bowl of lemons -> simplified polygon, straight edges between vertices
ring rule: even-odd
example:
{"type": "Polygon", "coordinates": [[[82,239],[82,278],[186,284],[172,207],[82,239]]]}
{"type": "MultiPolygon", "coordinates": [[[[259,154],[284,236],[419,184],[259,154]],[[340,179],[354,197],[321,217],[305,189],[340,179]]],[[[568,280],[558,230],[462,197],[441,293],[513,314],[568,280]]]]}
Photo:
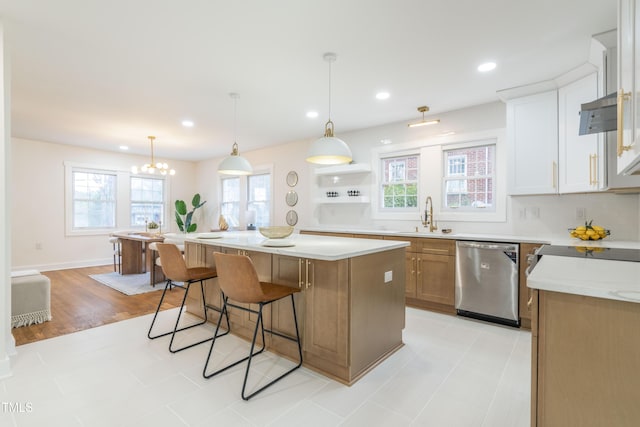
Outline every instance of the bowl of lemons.
{"type": "Polygon", "coordinates": [[[581,239],[582,240],[600,240],[606,238],[610,234],[610,230],[609,230],[597,225],[592,225],[593,220],[584,223],[584,225],[569,229],[569,232],[572,237],[581,239]]]}

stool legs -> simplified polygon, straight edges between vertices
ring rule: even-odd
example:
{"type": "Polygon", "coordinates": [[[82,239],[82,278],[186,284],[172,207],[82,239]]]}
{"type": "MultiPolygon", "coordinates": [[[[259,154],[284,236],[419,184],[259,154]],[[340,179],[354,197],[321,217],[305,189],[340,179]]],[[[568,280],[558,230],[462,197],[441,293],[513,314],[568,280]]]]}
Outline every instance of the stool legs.
{"type": "Polygon", "coordinates": [[[223,295],[224,302],[217,328],[205,364],[203,371],[203,376],[208,379],[237,365],[247,360],[247,362],[241,395],[244,400],[248,400],[299,368],[302,364],[303,358],[297,319],[293,294],[290,295],[296,332],[296,337],[293,338],[268,329],[266,331],[279,336],[296,342],[298,346],[299,356],[299,361],[297,365],[292,368],[260,388],[247,395],[246,388],[251,362],[253,357],[263,352],[265,348],[265,330],[263,322],[263,307],[273,302],[260,302],[258,311],[235,305],[228,302],[228,297],[223,295]],[[258,318],[255,327],[249,355],[218,370],[208,375],[207,370],[213,350],[215,344],[218,328],[222,320],[222,315],[227,313],[227,306],[230,306],[258,314],[258,318]],[[261,331],[262,345],[258,351],[254,352],[256,341],[258,334],[258,328],[261,331]]]}
{"type": "MultiPolygon", "coordinates": [[[[173,349],[173,343],[177,332],[181,331],[205,324],[207,321],[207,310],[208,308],[204,299],[204,286],[203,281],[199,281],[201,289],[204,314],[204,319],[200,322],[180,328],[178,328],[187,297],[190,286],[193,282],[186,282],[183,286],[177,285],[167,278],[166,284],[147,335],[149,339],[154,339],[169,335],[171,335],[171,339],[169,345],[169,350],[172,354],[212,340],[213,338],[208,338],[177,349],[173,349]],[[152,331],[162,304],[164,300],[167,290],[173,287],[182,288],[185,291],[174,328],[170,331],[156,335],[152,335],[152,331]]],[[[226,331],[218,336],[225,336],[230,330],[230,326],[228,316],[227,317],[227,331],[226,331]]],[[[218,326],[216,329],[216,336],[218,333],[218,326]]]]}

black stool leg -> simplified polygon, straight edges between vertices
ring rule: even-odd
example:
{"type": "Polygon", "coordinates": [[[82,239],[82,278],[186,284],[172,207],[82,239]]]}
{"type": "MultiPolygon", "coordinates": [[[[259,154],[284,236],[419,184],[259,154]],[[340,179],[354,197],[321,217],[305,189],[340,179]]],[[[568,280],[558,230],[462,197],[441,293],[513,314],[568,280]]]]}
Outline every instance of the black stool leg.
{"type": "MultiPolygon", "coordinates": [[[[207,322],[206,313],[206,306],[205,304],[204,319],[200,322],[178,329],[178,327],[182,313],[188,294],[189,289],[192,282],[186,282],[185,292],[179,312],[176,321],[169,346],[169,351],[172,353],[176,353],[206,342],[211,340],[214,338],[208,338],[191,344],[177,349],[173,349],[173,343],[175,336],[177,332],[181,331],[205,324],[207,322]]],[[[202,292],[203,303],[204,301],[204,290],[202,281],[200,281],[202,292]]]]}
{"type": "MultiPolygon", "coordinates": [[[[250,355],[248,356],[248,360],[241,396],[246,401],[256,395],[291,373],[301,367],[303,361],[302,358],[302,352],[295,306],[293,294],[291,294],[291,299],[294,318],[294,322],[296,331],[296,339],[294,340],[291,338],[277,333],[277,335],[297,342],[300,359],[298,364],[291,369],[276,378],[267,384],[248,395],[245,395],[246,384],[248,378],[253,349],[257,333],[258,324],[256,324],[250,355]]],[[[262,313],[263,303],[260,303],[260,307],[258,321],[262,329],[263,347],[264,345],[264,326],[262,322],[262,313]]],[[[274,302],[272,301],[268,303],[274,302]]]]}

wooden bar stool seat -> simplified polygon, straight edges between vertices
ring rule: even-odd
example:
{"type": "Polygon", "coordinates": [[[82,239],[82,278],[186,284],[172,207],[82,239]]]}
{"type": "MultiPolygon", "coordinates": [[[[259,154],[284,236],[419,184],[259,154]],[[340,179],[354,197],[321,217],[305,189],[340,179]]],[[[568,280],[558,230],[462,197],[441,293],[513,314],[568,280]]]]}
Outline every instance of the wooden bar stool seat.
{"type": "MultiPolygon", "coordinates": [[[[169,243],[157,243],[156,248],[160,257],[163,273],[166,278],[166,284],[148,332],[148,339],[154,339],[159,338],[164,336],[171,335],[171,339],[169,345],[169,351],[175,353],[209,341],[214,337],[209,338],[175,349],[173,348],[173,344],[176,334],[181,331],[205,324],[207,321],[207,313],[208,307],[205,301],[204,285],[203,281],[217,277],[217,272],[215,268],[201,267],[196,267],[188,268],[180,250],[177,245],[169,243]],[[177,287],[185,291],[184,295],[173,330],[152,336],[152,330],[165,297],[166,292],[173,287],[177,287]],[[179,324],[191,284],[199,281],[201,290],[204,319],[200,322],[179,328],[179,324]]],[[[226,335],[230,330],[228,316],[227,317],[227,330],[219,336],[226,335]]],[[[216,335],[219,329],[219,324],[216,330],[216,335]]]]}
{"type": "Polygon", "coordinates": [[[202,375],[206,378],[210,378],[247,360],[247,364],[241,394],[243,400],[248,400],[265,389],[291,373],[302,365],[303,359],[301,344],[295,307],[294,294],[299,292],[299,288],[292,288],[267,282],[260,282],[254,266],[250,258],[243,255],[224,254],[215,252],[214,257],[220,286],[223,298],[223,305],[218,323],[204,367],[202,375]],[[211,373],[206,373],[218,334],[218,330],[224,314],[228,316],[228,306],[256,314],[257,318],[250,350],[248,356],[225,366],[211,373]],[[296,366],[282,374],[267,384],[247,395],[246,388],[251,362],[253,357],[263,352],[265,348],[265,331],[297,343],[299,355],[299,361],[296,366]],[[263,321],[263,308],[271,303],[290,296],[296,333],[296,337],[291,337],[272,330],[265,329],[263,321]],[[254,352],[257,336],[259,328],[261,330],[262,344],[260,350],[254,352]],[[259,309],[255,310],[245,306],[234,304],[234,302],[244,304],[257,304],[259,309]]]}

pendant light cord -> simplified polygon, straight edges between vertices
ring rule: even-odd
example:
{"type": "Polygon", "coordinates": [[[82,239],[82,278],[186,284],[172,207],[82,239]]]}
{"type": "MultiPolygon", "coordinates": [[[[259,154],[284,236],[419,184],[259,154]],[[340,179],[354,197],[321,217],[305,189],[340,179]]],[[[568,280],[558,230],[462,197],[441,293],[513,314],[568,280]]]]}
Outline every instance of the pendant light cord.
{"type": "Polygon", "coordinates": [[[329,84],[329,106],[328,117],[330,123],[331,121],[331,105],[332,101],[331,97],[332,87],[332,74],[331,69],[333,60],[328,60],[329,64],[329,80],[328,78],[329,84]]]}

